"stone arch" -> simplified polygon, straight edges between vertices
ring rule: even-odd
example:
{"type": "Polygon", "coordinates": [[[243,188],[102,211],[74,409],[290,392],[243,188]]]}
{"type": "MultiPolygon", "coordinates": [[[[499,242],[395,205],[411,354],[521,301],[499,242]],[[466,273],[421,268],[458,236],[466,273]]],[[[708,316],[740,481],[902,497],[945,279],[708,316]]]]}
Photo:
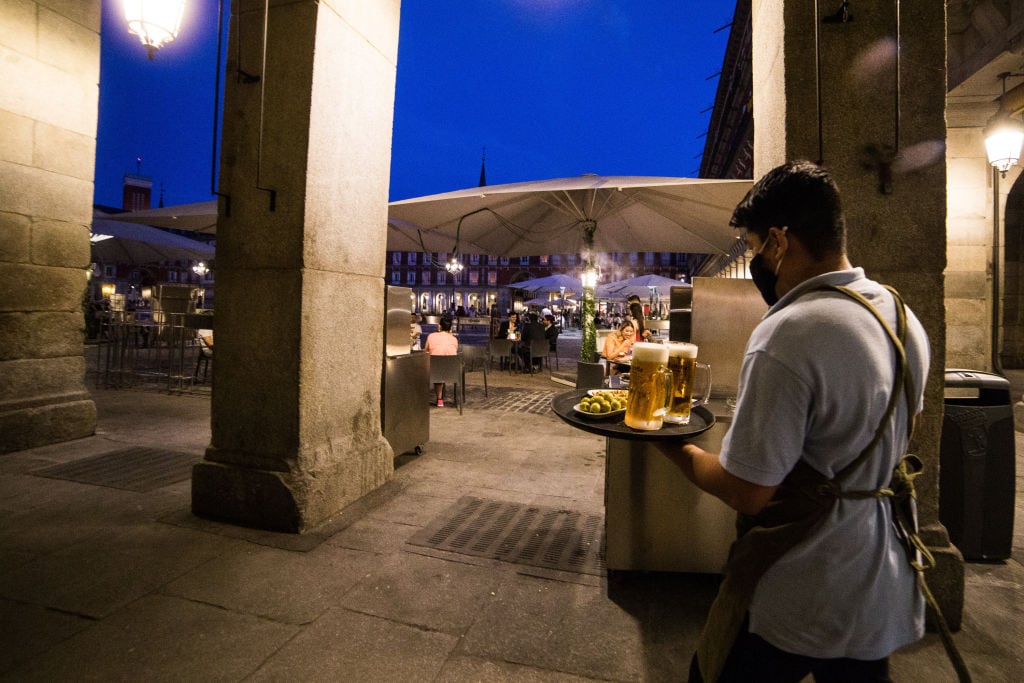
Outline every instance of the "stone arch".
{"type": "Polygon", "coordinates": [[[1024,184],[1021,180],[1024,176],[1018,176],[1007,196],[1003,220],[1003,229],[1004,261],[1001,334],[1002,339],[1000,358],[1002,365],[1007,368],[1024,368],[1024,184]]]}

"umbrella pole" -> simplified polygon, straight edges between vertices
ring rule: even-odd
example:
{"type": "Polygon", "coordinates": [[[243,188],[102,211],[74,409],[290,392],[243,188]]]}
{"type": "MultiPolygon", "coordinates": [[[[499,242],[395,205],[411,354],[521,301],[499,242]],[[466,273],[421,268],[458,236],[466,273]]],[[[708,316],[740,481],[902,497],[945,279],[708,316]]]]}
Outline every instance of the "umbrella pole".
{"type": "Polygon", "coordinates": [[[593,357],[597,350],[597,341],[595,317],[595,294],[597,274],[594,262],[593,247],[594,233],[596,229],[596,220],[583,221],[583,240],[585,247],[584,271],[582,280],[583,298],[581,308],[581,321],[582,339],[580,357],[580,362],[593,362],[593,357]]]}

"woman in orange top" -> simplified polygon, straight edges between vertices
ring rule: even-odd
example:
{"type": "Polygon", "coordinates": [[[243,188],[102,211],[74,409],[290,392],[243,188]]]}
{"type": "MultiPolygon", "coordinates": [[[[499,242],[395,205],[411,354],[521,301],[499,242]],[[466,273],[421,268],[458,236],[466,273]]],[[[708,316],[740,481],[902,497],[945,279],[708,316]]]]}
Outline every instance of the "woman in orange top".
{"type": "MultiPolygon", "coordinates": [[[[440,320],[440,330],[429,334],[423,347],[430,355],[457,355],[459,341],[451,332],[453,322],[451,317],[444,315],[440,320]]],[[[444,407],[443,398],[444,383],[435,383],[434,387],[436,395],[437,407],[444,407]]]]}
{"type": "Polygon", "coordinates": [[[632,322],[627,321],[621,324],[617,330],[607,335],[601,355],[609,362],[609,375],[615,375],[621,372],[629,372],[630,366],[621,362],[628,357],[635,339],[635,329],[632,322]]]}

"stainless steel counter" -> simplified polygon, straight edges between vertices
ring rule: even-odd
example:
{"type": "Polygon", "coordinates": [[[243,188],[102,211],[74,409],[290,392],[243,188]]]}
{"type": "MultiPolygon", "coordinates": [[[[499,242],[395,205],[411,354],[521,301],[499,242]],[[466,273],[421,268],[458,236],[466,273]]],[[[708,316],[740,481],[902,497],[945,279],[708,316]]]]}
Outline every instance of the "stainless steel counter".
{"type": "MultiPolygon", "coordinates": [[[[631,570],[712,573],[721,573],[730,546],[735,537],[735,512],[716,498],[697,489],[669,459],[648,442],[609,438],[606,442],[606,470],[605,483],[606,565],[609,570],[631,570]]],[[[710,429],[690,440],[702,448],[717,452],[731,421],[730,409],[721,398],[710,402],[709,406],[717,421],[710,429]]]]}
{"type": "Polygon", "coordinates": [[[396,456],[411,451],[419,452],[419,447],[428,441],[430,420],[428,399],[429,391],[429,354],[420,351],[385,358],[385,382],[383,394],[382,427],[383,435],[391,445],[396,456]]]}

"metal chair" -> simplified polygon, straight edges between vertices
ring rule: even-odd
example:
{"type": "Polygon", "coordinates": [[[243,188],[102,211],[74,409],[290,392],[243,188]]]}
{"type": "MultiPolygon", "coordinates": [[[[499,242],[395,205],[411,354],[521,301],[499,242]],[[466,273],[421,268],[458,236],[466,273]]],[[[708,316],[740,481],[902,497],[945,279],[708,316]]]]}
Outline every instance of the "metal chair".
{"type": "Polygon", "coordinates": [[[599,363],[593,363],[577,361],[576,389],[599,389],[604,387],[605,373],[604,367],[599,363]]]}
{"type": "Polygon", "coordinates": [[[512,357],[512,341],[508,339],[491,339],[488,346],[488,364],[493,363],[494,359],[498,358],[499,369],[501,369],[502,358],[509,358],[509,368],[511,372],[513,360],[512,357]]]}
{"type": "MultiPolygon", "coordinates": [[[[485,390],[485,397],[488,396],[488,381],[487,377],[488,373],[489,357],[488,349],[482,346],[466,345],[460,345],[459,350],[463,357],[463,368],[464,372],[472,372],[479,365],[482,370],[485,390]]],[[[463,383],[463,403],[465,400],[465,383],[463,383]]]]}
{"type": "Polygon", "coordinates": [[[461,415],[463,411],[464,393],[462,402],[459,398],[460,386],[464,392],[463,356],[458,355],[430,355],[430,384],[453,384],[453,397],[461,415]]]}
{"type": "Polygon", "coordinates": [[[198,342],[198,352],[196,365],[194,373],[193,382],[197,381],[201,364],[203,368],[203,380],[205,383],[207,375],[209,363],[213,358],[214,349],[212,343],[213,339],[212,330],[200,330],[197,336],[198,342]]]}
{"type": "Polygon", "coordinates": [[[555,334],[554,338],[549,341],[549,349],[546,358],[550,374],[551,366],[551,358],[554,357],[555,365],[555,369],[558,369],[558,361],[557,344],[558,334],[555,334]]]}
{"type": "MultiPolygon", "coordinates": [[[[526,358],[527,371],[532,374],[533,370],[533,359],[538,358],[541,360],[541,369],[543,369],[544,360],[550,351],[550,346],[547,338],[540,338],[538,339],[531,339],[529,345],[529,354],[526,358]]],[[[550,365],[549,372],[550,374],[550,365]]]]}

